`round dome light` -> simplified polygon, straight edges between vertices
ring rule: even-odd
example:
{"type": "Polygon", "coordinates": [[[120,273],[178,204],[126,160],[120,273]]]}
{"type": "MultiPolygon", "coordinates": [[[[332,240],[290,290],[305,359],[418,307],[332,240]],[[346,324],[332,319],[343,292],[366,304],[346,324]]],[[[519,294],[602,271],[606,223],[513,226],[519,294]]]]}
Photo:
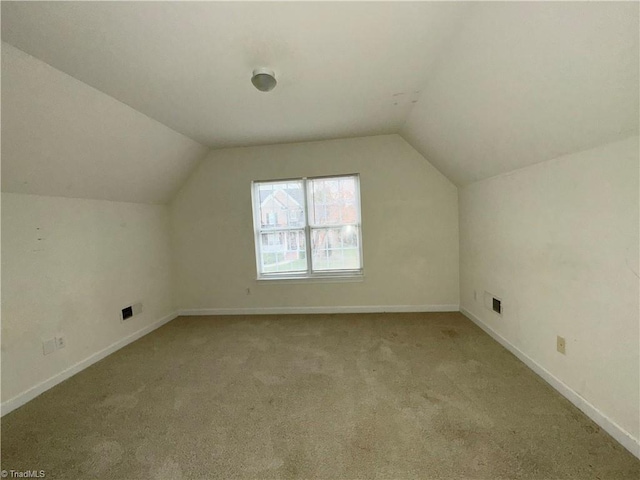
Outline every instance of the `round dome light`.
{"type": "Polygon", "coordinates": [[[266,68],[258,68],[253,71],[253,75],[251,79],[252,84],[261,92],[266,92],[270,91],[275,87],[277,83],[274,72],[266,68]]]}

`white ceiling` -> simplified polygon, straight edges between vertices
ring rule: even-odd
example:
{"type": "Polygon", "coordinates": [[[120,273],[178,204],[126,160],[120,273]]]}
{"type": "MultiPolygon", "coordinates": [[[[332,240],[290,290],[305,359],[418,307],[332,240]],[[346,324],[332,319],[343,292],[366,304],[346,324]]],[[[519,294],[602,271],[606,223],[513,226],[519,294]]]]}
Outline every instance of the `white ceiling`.
{"type": "Polygon", "coordinates": [[[166,202],[206,150],[202,145],[218,148],[398,132],[456,184],[460,185],[593,146],[638,134],[638,24],[638,2],[431,2],[277,3],[199,2],[2,2],[2,39],[53,67],[3,44],[2,113],[3,191],[148,202],[166,202]],[[273,92],[260,94],[249,82],[253,67],[273,67],[280,82],[273,92]]]}
{"type": "Polygon", "coordinates": [[[288,142],[397,132],[404,122],[442,44],[454,30],[467,5],[446,3],[224,2],[2,2],[2,38],[13,45],[207,146],[216,147],[288,142]],[[258,92],[249,81],[253,67],[268,66],[274,70],[280,84],[270,94],[258,92]]]}
{"type": "Polygon", "coordinates": [[[208,152],[207,148],[133,109],[9,45],[2,43],[2,191],[6,192],[146,203],[167,203],[195,166],[208,152]]]}
{"type": "Polygon", "coordinates": [[[639,127],[639,2],[483,2],[474,4],[459,32],[444,48],[416,104],[400,134],[455,184],[461,185],[574,152],[637,135],[639,127]]]}

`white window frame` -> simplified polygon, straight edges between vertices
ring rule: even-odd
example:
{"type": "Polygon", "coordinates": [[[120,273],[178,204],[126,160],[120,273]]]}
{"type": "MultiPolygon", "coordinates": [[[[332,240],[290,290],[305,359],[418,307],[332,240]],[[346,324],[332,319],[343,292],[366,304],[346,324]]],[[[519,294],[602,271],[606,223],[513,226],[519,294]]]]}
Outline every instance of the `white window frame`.
{"type": "Polygon", "coordinates": [[[361,214],[360,181],[359,173],[321,176],[252,181],[251,190],[254,230],[255,257],[256,261],[257,280],[287,280],[324,279],[329,280],[333,279],[340,280],[357,279],[364,276],[363,237],[361,214]],[[307,186],[309,181],[324,179],[338,179],[347,177],[355,179],[355,193],[357,204],[357,218],[355,223],[343,223],[335,225],[311,225],[309,212],[310,206],[310,193],[307,186]],[[312,252],[311,233],[314,228],[330,228],[343,227],[349,225],[356,227],[358,232],[358,243],[360,263],[360,269],[329,270],[317,271],[312,270],[312,252]],[[258,193],[258,185],[268,183],[284,183],[290,181],[302,181],[304,203],[303,207],[304,227],[293,228],[288,226],[276,228],[261,228],[260,207],[260,197],[258,193]],[[262,273],[261,268],[260,235],[267,233],[276,233],[282,231],[286,232],[304,230],[307,270],[298,272],[276,272],[262,273]]]}

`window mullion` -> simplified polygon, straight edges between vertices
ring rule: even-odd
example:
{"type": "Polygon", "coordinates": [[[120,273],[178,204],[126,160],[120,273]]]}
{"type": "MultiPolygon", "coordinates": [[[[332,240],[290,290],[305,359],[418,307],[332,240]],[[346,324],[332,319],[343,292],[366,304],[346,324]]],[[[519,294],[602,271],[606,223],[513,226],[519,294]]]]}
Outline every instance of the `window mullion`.
{"type": "Polygon", "coordinates": [[[303,194],[305,209],[305,239],[307,263],[307,275],[311,275],[312,271],[311,262],[312,262],[311,253],[311,242],[310,225],[309,204],[307,180],[306,178],[303,178],[303,194]]]}
{"type": "Polygon", "coordinates": [[[258,185],[254,183],[252,187],[253,213],[254,227],[255,245],[257,257],[256,260],[258,271],[258,275],[262,275],[264,267],[262,263],[262,257],[261,238],[260,217],[259,219],[260,211],[260,205],[258,189],[258,185]]]}

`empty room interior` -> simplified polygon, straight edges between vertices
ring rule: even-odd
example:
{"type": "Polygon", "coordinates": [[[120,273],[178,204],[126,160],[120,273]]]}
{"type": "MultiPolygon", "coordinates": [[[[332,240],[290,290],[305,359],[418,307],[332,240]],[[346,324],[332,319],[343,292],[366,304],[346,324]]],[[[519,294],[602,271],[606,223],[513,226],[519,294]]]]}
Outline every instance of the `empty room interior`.
{"type": "Polygon", "coordinates": [[[640,479],[640,321],[639,2],[1,2],[1,475],[5,478],[114,479],[570,479],[640,479]]]}

